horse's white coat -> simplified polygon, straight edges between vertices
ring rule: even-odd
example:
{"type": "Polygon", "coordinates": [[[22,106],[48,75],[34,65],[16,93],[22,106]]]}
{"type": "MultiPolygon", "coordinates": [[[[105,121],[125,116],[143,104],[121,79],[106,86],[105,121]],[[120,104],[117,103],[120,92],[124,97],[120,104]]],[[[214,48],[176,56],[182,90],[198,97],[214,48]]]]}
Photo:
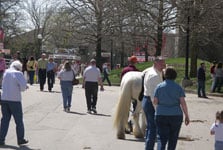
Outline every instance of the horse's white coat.
{"type": "Polygon", "coordinates": [[[142,77],[143,73],[141,72],[132,71],[125,74],[122,79],[120,87],[120,93],[114,116],[114,126],[117,130],[117,138],[121,139],[125,139],[125,128],[127,124],[129,115],[130,105],[131,107],[131,102],[133,99],[137,100],[137,105],[135,112],[132,114],[133,118],[133,126],[134,124],[133,132],[134,136],[138,138],[143,138],[144,136],[146,126],[145,124],[145,120],[144,113],[142,112],[141,101],[138,100],[138,97],[142,87],[142,77]],[[139,119],[139,117],[141,113],[143,114],[141,119],[139,119]],[[139,120],[143,121],[140,125],[139,120]]]}

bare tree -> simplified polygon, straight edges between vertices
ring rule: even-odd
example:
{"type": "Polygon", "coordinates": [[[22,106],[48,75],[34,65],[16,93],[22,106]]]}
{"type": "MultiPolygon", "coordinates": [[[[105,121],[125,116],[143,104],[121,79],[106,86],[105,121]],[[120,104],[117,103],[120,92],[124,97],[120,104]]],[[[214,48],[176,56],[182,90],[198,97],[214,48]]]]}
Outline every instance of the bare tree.
{"type": "Polygon", "coordinates": [[[41,1],[31,0],[27,0],[23,2],[23,7],[22,5],[23,10],[25,10],[24,16],[28,16],[25,18],[31,22],[27,21],[27,27],[34,29],[33,36],[34,41],[35,39],[36,47],[37,49],[35,50],[36,56],[40,56],[38,55],[42,52],[38,50],[42,48],[39,47],[38,49],[38,45],[41,46],[47,41],[50,34],[48,29],[51,25],[50,19],[53,15],[56,10],[57,6],[57,3],[51,3],[51,1],[41,1]],[[42,39],[39,39],[38,41],[38,35],[41,35],[42,39]]]}
{"type": "MultiPolygon", "coordinates": [[[[204,50],[209,44],[214,43],[216,43],[211,45],[219,45],[219,40],[217,40],[213,37],[219,37],[219,36],[222,32],[222,17],[222,13],[220,13],[222,10],[223,2],[220,0],[215,0],[211,1],[205,0],[192,0],[188,1],[184,0],[186,1],[181,1],[178,3],[179,17],[179,23],[180,29],[186,29],[186,28],[190,31],[183,37],[187,36],[189,37],[188,41],[189,45],[191,62],[190,63],[190,77],[196,77],[197,67],[197,58],[202,56],[201,53],[207,53],[209,52],[204,50]],[[215,36],[212,35],[215,34],[215,36]]],[[[206,58],[204,56],[203,59],[207,59],[208,57],[207,55],[206,58]]],[[[183,35],[182,31],[179,35],[183,35]]],[[[186,43],[184,41],[181,45],[186,43]]],[[[215,52],[215,56],[217,54],[216,50],[215,52]]]]}
{"type": "Polygon", "coordinates": [[[174,28],[176,24],[176,10],[175,3],[174,3],[170,0],[159,0],[155,1],[151,0],[137,0],[139,8],[138,8],[143,16],[142,17],[147,18],[148,23],[149,27],[144,26],[145,30],[147,27],[147,37],[148,35],[150,39],[154,41],[154,46],[155,44],[156,51],[155,55],[158,56],[160,56],[161,55],[163,35],[164,32],[168,32],[174,28]]]}
{"type": "MultiPolygon", "coordinates": [[[[0,26],[3,30],[5,34],[4,44],[6,48],[10,48],[8,46],[8,41],[12,36],[16,35],[16,33],[20,31],[18,23],[19,24],[21,22],[21,18],[19,13],[17,5],[18,6],[20,2],[20,0],[13,0],[15,1],[7,0],[1,0],[0,3],[0,26]]],[[[2,40],[1,42],[3,42],[2,40]]]]}
{"type": "MultiPolygon", "coordinates": [[[[102,41],[102,40],[104,32],[104,22],[105,18],[106,6],[107,5],[109,1],[107,0],[66,0],[67,3],[70,7],[72,11],[72,12],[78,19],[77,23],[81,26],[77,29],[79,29],[81,28],[82,34],[82,38],[84,35],[84,39],[88,41],[95,41],[96,46],[95,51],[96,49],[96,56],[97,64],[100,68],[102,63],[101,61],[102,41]]],[[[78,32],[77,30],[75,31],[78,32]]]]}

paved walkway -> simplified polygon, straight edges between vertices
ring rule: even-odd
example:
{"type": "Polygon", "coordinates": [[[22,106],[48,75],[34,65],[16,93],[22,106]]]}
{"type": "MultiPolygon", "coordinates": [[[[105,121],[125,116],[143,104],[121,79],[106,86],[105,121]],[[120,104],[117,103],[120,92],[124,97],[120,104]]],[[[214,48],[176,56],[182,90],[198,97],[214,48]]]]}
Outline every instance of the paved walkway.
{"type": "MultiPolygon", "coordinates": [[[[86,105],[84,91],[80,85],[74,87],[72,107],[70,113],[63,112],[62,99],[59,83],[56,83],[53,89],[54,92],[50,93],[48,91],[40,92],[39,85],[32,85],[27,91],[23,93],[23,102],[24,118],[26,137],[29,141],[28,145],[19,148],[16,143],[15,125],[13,118],[10,124],[9,132],[6,138],[6,146],[0,148],[6,150],[6,149],[37,150],[128,150],[144,150],[144,139],[136,139],[131,135],[127,135],[125,140],[117,140],[116,138],[115,131],[112,126],[112,112],[117,100],[119,92],[119,87],[113,86],[109,87],[105,85],[105,91],[99,92],[97,108],[98,114],[96,115],[86,114],[86,105]]],[[[198,150],[200,145],[207,145],[207,150],[212,149],[213,142],[213,137],[209,136],[209,126],[214,119],[214,115],[216,108],[221,109],[223,101],[220,97],[211,97],[211,99],[197,99],[197,96],[193,94],[187,94],[187,98],[189,103],[190,113],[192,113],[192,117],[195,121],[191,126],[187,127],[183,126],[181,133],[181,138],[188,140],[188,139],[192,140],[194,147],[189,150],[198,150]],[[204,118],[194,115],[193,107],[199,103],[200,106],[206,105],[210,105],[210,114],[204,118]],[[202,132],[207,132],[207,136],[201,137],[193,133],[193,128],[195,124],[202,132]],[[203,124],[203,128],[199,126],[203,124]]],[[[186,147],[192,143],[180,139],[177,150],[187,150],[186,147]]],[[[200,116],[205,108],[197,107],[201,112],[200,116]]],[[[46,85],[44,89],[48,89],[46,85]]]]}

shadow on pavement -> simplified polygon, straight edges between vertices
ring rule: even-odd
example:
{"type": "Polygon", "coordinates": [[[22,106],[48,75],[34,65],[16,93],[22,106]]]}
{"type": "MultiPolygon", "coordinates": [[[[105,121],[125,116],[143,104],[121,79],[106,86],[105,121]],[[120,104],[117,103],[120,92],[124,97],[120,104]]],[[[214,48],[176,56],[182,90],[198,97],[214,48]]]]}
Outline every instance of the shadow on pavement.
{"type": "Polygon", "coordinates": [[[144,138],[138,138],[134,139],[124,139],[125,141],[138,142],[145,142],[144,138]]]}
{"type": "Polygon", "coordinates": [[[18,146],[8,145],[3,145],[5,146],[0,146],[0,149],[8,149],[21,150],[41,150],[37,148],[33,149],[35,148],[28,148],[30,147],[23,145],[25,146],[16,147],[18,146]]]}
{"type": "Polygon", "coordinates": [[[88,115],[86,113],[82,113],[71,111],[69,112],[66,113],[81,115],[88,115]]]}
{"type": "Polygon", "coordinates": [[[91,113],[91,115],[102,116],[107,117],[111,117],[111,115],[102,114],[96,113],[98,114],[91,113]]]}

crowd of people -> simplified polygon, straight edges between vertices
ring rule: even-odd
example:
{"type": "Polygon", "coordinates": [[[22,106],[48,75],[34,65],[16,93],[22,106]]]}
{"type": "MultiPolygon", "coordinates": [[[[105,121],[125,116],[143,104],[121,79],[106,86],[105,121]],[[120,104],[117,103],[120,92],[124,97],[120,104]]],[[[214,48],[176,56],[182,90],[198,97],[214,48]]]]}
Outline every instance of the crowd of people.
{"type": "Polygon", "coordinates": [[[16,125],[17,145],[21,145],[29,143],[24,137],[25,133],[23,121],[22,98],[21,92],[28,89],[28,82],[31,86],[35,83],[39,83],[40,91],[44,91],[44,87],[47,80],[48,90],[51,93],[57,76],[60,81],[61,91],[62,91],[63,107],[65,112],[69,112],[71,107],[72,99],[72,95],[73,87],[72,82],[75,76],[76,76],[80,73],[82,73],[84,79],[83,86],[85,90],[87,109],[89,113],[97,113],[96,109],[97,97],[97,84],[96,82],[100,81],[101,86],[101,90],[103,90],[103,85],[101,77],[101,72],[96,66],[96,60],[91,60],[89,67],[84,66],[82,69],[75,61],[71,62],[64,60],[59,66],[55,63],[53,58],[47,58],[46,54],[42,53],[40,58],[36,60],[34,56],[30,56],[28,60],[20,58],[20,52],[16,52],[13,56],[9,63],[8,67],[2,53],[0,55],[0,86],[2,90],[1,95],[1,112],[2,114],[0,130],[0,145],[5,145],[5,139],[9,126],[11,115],[14,118],[16,125]]]}
{"type": "MultiPolygon", "coordinates": [[[[220,93],[223,85],[223,69],[222,62],[218,62],[214,61],[210,68],[210,73],[212,82],[210,92],[212,93],[216,92],[220,93]]],[[[206,76],[207,72],[206,67],[204,62],[202,62],[201,64],[200,62],[200,67],[198,68],[197,75],[197,80],[198,84],[197,93],[199,98],[209,98],[206,95],[206,76]]]]}
{"type": "Polygon", "coordinates": [[[214,61],[212,66],[211,67],[210,72],[212,77],[212,81],[211,92],[216,92],[217,89],[217,92],[221,92],[221,88],[223,85],[223,69],[222,62],[218,62],[218,63],[215,61],[214,61]]]}
{"type": "MultiPolygon", "coordinates": [[[[85,90],[87,113],[97,113],[97,109],[98,90],[104,91],[103,83],[106,79],[110,87],[111,83],[109,79],[110,67],[107,63],[103,64],[102,69],[102,73],[96,65],[96,59],[91,59],[88,65],[81,65],[74,62],[63,60],[60,65],[54,62],[53,58],[47,58],[46,54],[42,53],[41,57],[37,61],[32,55],[26,62],[20,58],[20,53],[17,53],[11,62],[9,68],[6,70],[6,63],[2,55],[0,53],[0,85],[2,89],[1,98],[1,109],[2,115],[0,131],[0,145],[4,145],[8,129],[11,116],[13,116],[16,124],[17,144],[22,145],[29,142],[24,138],[25,134],[23,121],[22,102],[21,92],[28,89],[27,83],[27,79],[25,79],[24,72],[27,71],[28,75],[28,82],[31,86],[38,81],[40,90],[40,91],[44,91],[44,87],[47,80],[48,90],[51,93],[57,76],[59,80],[61,88],[63,103],[63,108],[65,112],[69,112],[71,107],[73,87],[72,82],[76,75],[80,73],[83,78],[82,88],[85,90]],[[10,91],[15,91],[11,94],[9,94],[10,91]]],[[[187,126],[190,122],[184,91],[181,86],[174,81],[177,77],[177,73],[175,69],[170,67],[166,67],[165,59],[161,57],[156,57],[153,62],[153,65],[143,71],[144,76],[143,85],[143,90],[142,107],[146,117],[147,127],[145,133],[145,150],[153,150],[157,138],[158,145],[157,143],[158,150],[163,150],[167,149],[172,150],[176,149],[177,142],[183,119],[183,117],[187,126]]],[[[216,112],[216,122],[211,127],[211,134],[214,135],[216,140],[215,145],[215,150],[223,149],[223,124],[223,112],[216,112]]],[[[223,74],[222,63],[214,63],[210,70],[213,82],[211,89],[213,93],[217,88],[217,92],[220,92],[223,80],[223,74]]],[[[205,91],[206,72],[204,63],[201,63],[197,73],[198,83],[198,97],[207,98],[205,91]]],[[[134,55],[128,58],[129,65],[122,70],[120,80],[128,71],[139,71],[136,67],[137,59],[134,55]]],[[[133,101],[133,112],[137,104],[137,101],[133,101]]]]}

